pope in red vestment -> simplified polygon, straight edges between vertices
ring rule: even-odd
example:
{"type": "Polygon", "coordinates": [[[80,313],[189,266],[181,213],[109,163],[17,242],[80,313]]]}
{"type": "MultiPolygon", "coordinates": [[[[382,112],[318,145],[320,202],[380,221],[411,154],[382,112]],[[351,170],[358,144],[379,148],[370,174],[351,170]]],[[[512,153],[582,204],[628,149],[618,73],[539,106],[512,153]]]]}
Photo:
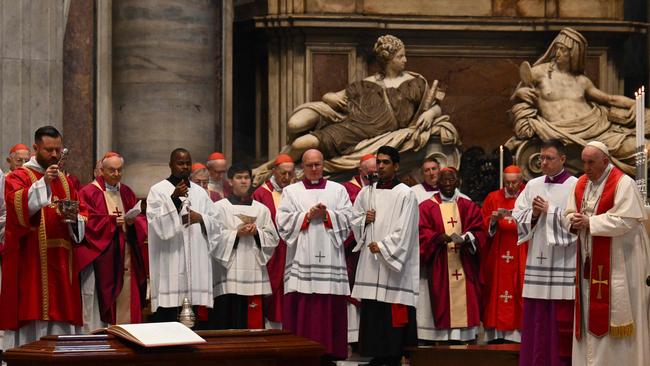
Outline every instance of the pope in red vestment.
{"type": "Polygon", "coordinates": [[[437,330],[462,329],[460,336],[451,331],[445,339],[466,341],[474,338],[480,321],[479,255],[485,242],[485,235],[480,208],[457,190],[458,179],[455,169],[447,168],[441,170],[439,184],[441,189],[432,198],[421,203],[419,208],[420,212],[419,232],[421,260],[429,275],[430,293],[434,322],[437,330]]]}
{"type": "MultiPolygon", "coordinates": [[[[252,198],[266,206],[269,210],[273,221],[277,230],[276,217],[276,211],[280,201],[283,188],[292,183],[295,176],[295,172],[293,159],[289,155],[281,154],[275,158],[272,177],[254,191],[252,198]]],[[[282,323],[282,301],[284,294],[284,274],[286,254],[286,243],[281,238],[278,245],[275,249],[272,256],[267,263],[267,269],[272,290],[272,294],[264,299],[264,307],[266,318],[271,322],[282,323]]]]}
{"type": "MultiPolygon", "coordinates": [[[[82,318],[78,270],[75,264],[74,242],[80,240],[83,235],[83,220],[86,216],[85,206],[80,202],[79,209],[77,233],[63,221],[64,217],[55,201],[66,199],[78,201],[77,192],[74,188],[72,181],[61,172],[48,183],[43,179],[47,169],[34,156],[30,161],[7,176],[5,190],[7,214],[2,272],[2,289],[0,293],[0,328],[7,330],[16,330],[32,321],[62,322],[78,326],[82,325],[82,318]],[[30,205],[38,210],[30,215],[30,205]],[[78,236],[76,240],[72,237],[72,233],[78,236]]],[[[51,156],[44,161],[49,166],[54,165],[59,160],[55,153],[50,152],[51,156]]],[[[58,141],[60,154],[61,139],[59,134],[58,141]]],[[[58,139],[47,137],[49,141],[58,139]]]]}
{"type": "Polygon", "coordinates": [[[126,323],[138,323],[142,321],[141,311],[146,295],[146,272],[143,254],[143,249],[136,233],[134,224],[135,218],[124,218],[125,212],[133,208],[137,201],[135,194],[129,187],[119,182],[121,176],[122,158],[118,155],[107,154],[102,161],[102,176],[98,176],[94,182],[85,186],[80,192],[80,199],[88,206],[89,218],[87,225],[85,245],[77,248],[78,268],[83,269],[92,264],[94,271],[100,317],[103,322],[111,324],[126,323]]]}
{"type": "Polygon", "coordinates": [[[483,324],[486,330],[487,340],[504,339],[510,341],[519,342],[521,338],[519,331],[521,325],[523,300],[521,296],[523,285],[523,275],[525,267],[527,251],[527,244],[517,245],[518,238],[517,225],[511,215],[517,196],[523,189],[521,170],[516,166],[509,166],[504,171],[504,188],[492,192],[486,197],[482,209],[485,230],[489,233],[485,253],[481,257],[481,278],[483,282],[483,324]]]}

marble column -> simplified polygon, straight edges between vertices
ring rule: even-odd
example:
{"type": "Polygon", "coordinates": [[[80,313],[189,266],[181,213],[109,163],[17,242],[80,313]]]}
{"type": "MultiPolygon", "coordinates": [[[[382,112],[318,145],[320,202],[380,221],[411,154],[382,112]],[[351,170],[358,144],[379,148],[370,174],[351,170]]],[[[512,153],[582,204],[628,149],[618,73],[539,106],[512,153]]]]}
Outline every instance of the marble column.
{"type": "Polygon", "coordinates": [[[113,82],[112,86],[113,106],[113,147],[126,158],[124,182],[132,187],[138,197],[145,197],[150,186],[169,175],[168,161],[170,152],[176,147],[184,147],[190,151],[194,161],[204,161],[214,148],[220,132],[216,127],[219,111],[214,110],[215,92],[215,68],[214,61],[219,43],[216,17],[218,2],[210,0],[113,0],[112,30],[113,82]]]}
{"type": "Polygon", "coordinates": [[[58,128],[62,128],[62,75],[63,39],[67,1],[0,0],[0,155],[3,161],[2,169],[7,170],[4,160],[11,146],[17,143],[32,144],[34,131],[41,126],[49,124],[58,128]]]}

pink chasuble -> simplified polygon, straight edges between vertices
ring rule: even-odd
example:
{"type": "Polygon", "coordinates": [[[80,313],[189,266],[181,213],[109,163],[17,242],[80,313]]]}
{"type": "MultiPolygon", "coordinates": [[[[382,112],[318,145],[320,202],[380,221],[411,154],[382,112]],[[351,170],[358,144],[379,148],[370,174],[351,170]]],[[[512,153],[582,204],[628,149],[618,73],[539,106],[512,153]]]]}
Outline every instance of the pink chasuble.
{"type": "Polygon", "coordinates": [[[429,200],[420,203],[420,215],[419,230],[421,265],[425,266],[429,278],[431,302],[434,319],[437,329],[447,329],[471,327],[480,325],[480,301],[479,256],[486,239],[479,207],[471,201],[459,196],[456,201],[441,202],[439,192],[429,200]],[[475,239],[476,253],[471,253],[471,245],[456,245],[452,242],[445,244],[439,244],[436,239],[445,232],[448,236],[454,233],[460,235],[471,232],[475,239]]]}

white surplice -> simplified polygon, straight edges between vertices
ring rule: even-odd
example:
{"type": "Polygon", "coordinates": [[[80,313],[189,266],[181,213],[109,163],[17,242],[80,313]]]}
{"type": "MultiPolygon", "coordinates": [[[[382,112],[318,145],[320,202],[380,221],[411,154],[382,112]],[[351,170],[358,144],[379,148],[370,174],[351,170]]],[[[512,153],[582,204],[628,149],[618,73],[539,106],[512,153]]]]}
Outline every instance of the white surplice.
{"type": "Polygon", "coordinates": [[[271,294],[271,288],[266,265],[278,243],[279,239],[268,208],[257,201],[252,201],[251,205],[234,205],[227,199],[223,199],[215,203],[220,230],[216,243],[210,249],[213,260],[213,289],[215,297],[225,294],[235,294],[249,296],[271,294]],[[259,247],[254,236],[237,237],[237,230],[244,223],[239,215],[243,215],[255,218],[255,223],[258,231],[259,247]]]}
{"type": "Polygon", "coordinates": [[[349,234],[352,208],[347,192],[342,185],[331,181],[326,181],[324,189],[307,189],[302,181],[288,186],[284,188],[276,218],[278,230],[281,238],[286,241],[287,249],[285,271],[285,294],[290,292],[341,295],[349,295],[350,292],[343,244],[349,234]],[[331,228],[327,228],[322,219],[315,219],[310,222],[307,229],[301,230],[302,225],[310,208],[319,203],[326,205],[331,228]]]}
{"type": "Polygon", "coordinates": [[[573,300],[575,296],[576,248],[577,236],[564,227],[561,223],[568,198],[577,180],[574,176],[561,183],[545,183],[546,176],[541,176],[530,181],[519,195],[515,203],[512,215],[517,222],[518,230],[518,244],[529,242],[524,281],[523,297],[548,300],[573,300]],[[532,206],[533,200],[537,195],[548,201],[549,205],[547,213],[542,213],[534,225],[532,221],[532,206]]]}
{"type": "MultiPolygon", "coordinates": [[[[424,265],[419,270],[419,291],[418,302],[416,308],[416,318],[418,330],[418,339],[432,341],[436,339],[434,334],[435,328],[432,309],[429,294],[429,286],[428,279],[424,265]]],[[[419,204],[431,198],[436,191],[427,191],[421,183],[411,187],[411,189],[414,193],[419,204]]]]}
{"type": "Polygon", "coordinates": [[[418,202],[418,204],[426,200],[431,198],[438,190],[432,191],[427,191],[421,183],[415,185],[409,188],[413,191],[415,195],[418,202]]]}
{"type": "Polygon", "coordinates": [[[201,224],[197,223],[185,227],[182,223],[182,215],[188,213],[186,203],[178,213],[171,196],[175,188],[168,180],[164,180],[151,187],[147,200],[147,207],[151,302],[153,312],[159,307],[176,307],[181,306],[183,298],[187,297],[193,305],[203,305],[211,308],[213,304],[212,267],[208,249],[210,243],[216,243],[219,232],[215,206],[204,189],[191,182],[188,192],[188,197],[181,197],[181,201],[189,201],[190,209],[202,215],[205,230],[203,234],[201,224]],[[191,291],[188,290],[188,281],[191,281],[191,291]]]}
{"type": "Polygon", "coordinates": [[[351,224],[357,245],[353,251],[361,251],[352,295],[355,298],[374,300],[394,304],[400,304],[416,307],[419,288],[419,244],[418,233],[419,213],[417,200],[414,193],[404,184],[399,184],[391,189],[376,189],[376,183],[371,187],[364,187],[357,197],[354,205],[355,217],[351,224]],[[375,223],[366,225],[366,212],[372,209],[376,211],[375,223]],[[371,253],[368,245],[372,242],[377,242],[380,252],[376,254],[371,253]]]}
{"type": "MultiPolygon", "coordinates": [[[[638,366],[647,365],[650,361],[650,287],[645,285],[645,278],[650,272],[650,248],[647,234],[643,224],[646,219],[645,204],[637,188],[634,180],[626,175],[622,176],[616,188],[613,207],[605,213],[596,215],[595,210],[601,197],[608,176],[612,169],[612,165],[596,183],[588,182],[584,193],[582,213],[589,215],[589,232],[580,230],[582,262],[584,263],[587,254],[591,253],[592,235],[611,237],[611,257],[610,296],[610,326],[618,326],[633,323],[634,329],[631,337],[615,337],[610,334],[600,337],[595,337],[585,329],[589,313],[588,303],[589,297],[589,279],[582,279],[581,293],[582,305],[582,338],[579,342],[574,335],[572,365],[577,366],[614,365],[638,366]]],[[[569,196],[566,213],[568,221],[576,211],[575,194],[569,196]]]]}

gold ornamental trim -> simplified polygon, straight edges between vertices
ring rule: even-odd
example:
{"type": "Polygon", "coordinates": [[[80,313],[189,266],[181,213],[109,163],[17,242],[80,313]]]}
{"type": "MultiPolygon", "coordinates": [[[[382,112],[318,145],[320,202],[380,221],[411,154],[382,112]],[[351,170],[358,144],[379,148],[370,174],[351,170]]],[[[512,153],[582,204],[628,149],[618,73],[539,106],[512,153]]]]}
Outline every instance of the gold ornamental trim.
{"type": "MultiPolygon", "coordinates": [[[[447,244],[447,259],[450,306],[450,328],[464,328],[468,325],[466,278],[463,267],[460,254],[460,247],[453,242],[447,244]]],[[[440,204],[441,214],[446,235],[456,234],[461,235],[462,233],[460,214],[456,202],[444,202],[440,204]]]]}

